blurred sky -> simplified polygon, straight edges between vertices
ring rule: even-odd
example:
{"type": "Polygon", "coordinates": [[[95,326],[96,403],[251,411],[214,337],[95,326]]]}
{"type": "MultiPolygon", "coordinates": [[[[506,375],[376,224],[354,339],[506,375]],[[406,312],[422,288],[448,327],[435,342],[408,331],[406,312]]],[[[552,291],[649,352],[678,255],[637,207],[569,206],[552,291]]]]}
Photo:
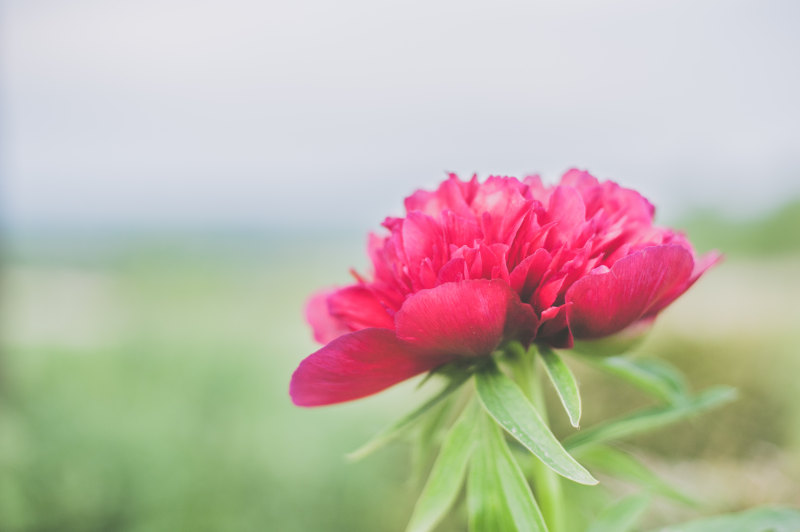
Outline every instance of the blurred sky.
{"type": "Polygon", "coordinates": [[[402,197],[419,186],[433,186],[447,171],[522,174],[538,171],[551,181],[571,165],[643,190],[669,219],[694,206],[719,208],[730,214],[754,214],[800,193],[800,3],[796,0],[590,0],[579,2],[356,1],[134,0],[6,0],[2,2],[0,122],[3,217],[13,228],[71,224],[95,226],[228,224],[299,228],[345,225],[374,226],[390,211],[399,212],[402,197]]]}

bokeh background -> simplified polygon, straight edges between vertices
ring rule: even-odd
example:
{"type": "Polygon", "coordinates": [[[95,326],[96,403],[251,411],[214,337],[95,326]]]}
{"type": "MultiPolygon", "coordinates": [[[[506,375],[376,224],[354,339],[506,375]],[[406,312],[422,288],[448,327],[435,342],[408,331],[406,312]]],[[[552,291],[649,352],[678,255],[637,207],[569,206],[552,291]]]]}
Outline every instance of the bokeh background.
{"type": "MultiPolygon", "coordinates": [[[[449,170],[469,175],[541,173],[548,182],[573,165],[642,191],[658,206],[659,222],[684,228],[700,249],[720,248],[728,257],[662,316],[640,352],[668,359],[687,372],[694,387],[725,383],[740,387],[741,399],[714,414],[638,440],[640,456],[675,484],[708,503],[702,510],[664,504],[651,511],[650,523],[762,504],[800,505],[800,311],[800,31],[800,4],[792,0],[724,0],[531,2],[262,2],[239,0],[4,0],[0,5],[0,176],[2,180],[2,281],[0,299],[0,530],[156,530],[401,531],[419,485],[409,478],[409,449],[401,443],[352,465],[343,456],[426,395],[411,382],[361,402],[313,410],[293,408],[286,392],[291,371],[314,347],[302,317],[303,300],[317,287],[348,282],[350,266],[365,271],[364,237],[388,214],[400,214],[403,197],[418,187],[433,187],[449,170]]],[[[641,394],[615,386],[578,364],[589,421],[647,403],[641,394]]]]}

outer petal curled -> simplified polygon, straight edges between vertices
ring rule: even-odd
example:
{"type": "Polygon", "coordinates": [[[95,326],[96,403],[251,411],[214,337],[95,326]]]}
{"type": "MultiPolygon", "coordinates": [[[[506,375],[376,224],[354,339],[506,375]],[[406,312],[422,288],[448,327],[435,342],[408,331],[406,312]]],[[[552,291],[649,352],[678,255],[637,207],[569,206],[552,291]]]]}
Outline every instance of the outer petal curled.
{"type": "Polygon", "coordinates": [[[370,328],[341,336],[303,360],[293,375],[290,386],[290,394],[293,402],[299,406],[319,406],[353,400],[373,394],[411,377],[431,369],[447,361],[444,357],[424,355],[408,344],[397,339],[393,330],[370,328]]]}
{"type": "Polygon", "coordinates": [[[669,297],[682,287],[686,286],[693,272],[693,258],[691,252],[679,245],[665,245],[645,248],[619,260],[607,271],[600,273],[592,273],[574,283],[566,295],[568,324],[575,338],[599,338],[619,331],[648,314],[651,309],[658,308],[661,301],[669,297]]]}
{"type": "Polygon", "coordinates": [[[537,324],[536,317],[529,305],[524,305],[504,280],[480,280],[446,283],[432,289],[422,290],[410,297],[404,304],[395,317],[397,336],[425,352],[443,355],[468,356],[479,356],[488,355],[500,344],[506,331],[513,330],[518,335],[524,337],[524,331],[535,331],[537,324]]]}
{"type": "Polygon", "coordinates": [[[647,314],[647,317],[655,317],[657,313],[664,309],[685,292],[696,282],[705,271],[722,260],[722,255],[716,251],[712,251],[695,261],[694,269],[690,277],[684,285],[679,287],[672,293],[666,295],[659,301],[657,305],[650,309],[647,314]]]}

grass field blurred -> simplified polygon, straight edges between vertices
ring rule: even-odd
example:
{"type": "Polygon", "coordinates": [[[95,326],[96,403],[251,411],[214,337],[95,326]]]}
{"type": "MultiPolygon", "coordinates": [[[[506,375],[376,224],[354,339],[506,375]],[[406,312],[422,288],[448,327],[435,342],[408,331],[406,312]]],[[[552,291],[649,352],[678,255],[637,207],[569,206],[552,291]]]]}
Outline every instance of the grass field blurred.
{"type": "MultiPolygon", "coordinates": [[[[356,464],[347,463],[343,456],[426,395],[411,381],[367,400],[311,411],[292,406],[287,393],[289,377],[299,361],[315,348],[301,313],[306,296],[316,288],[348,281],[347,268],[366,264],[359,235],[345,241],[330,235],[288,237],[255,233],[61,233],[12,234],[5,243],[2,286],[2,349],[0,361],[0,530],[155,530],[402,531],[417,490],[408,479],[408,448],[396,444],[356,464]]],[[[703,249],[717,244],[729,257],[663,315],[640,351],[668,359],[687,372],[694,387],[725,383],[740,387],[742,399],[712,415],[637,440],[647,461],[668,478],[709,503],[707,512],[767,503],[800,504],[800,402],[798,398],[800,315],[800,208],[796,204],[765,220],[741,224],[700,215],[684,224],[703,249]]],[[[584,367],[576,366],[583,385],[586,427],[595,419],[647,402],[637,392],[611,385],[584,367]]],[[[650,519],[656,523],[697,510],[657,506],[650,519]]],[[[563,415],[554,408],[552,415],[566,433],[563,415]]]]}

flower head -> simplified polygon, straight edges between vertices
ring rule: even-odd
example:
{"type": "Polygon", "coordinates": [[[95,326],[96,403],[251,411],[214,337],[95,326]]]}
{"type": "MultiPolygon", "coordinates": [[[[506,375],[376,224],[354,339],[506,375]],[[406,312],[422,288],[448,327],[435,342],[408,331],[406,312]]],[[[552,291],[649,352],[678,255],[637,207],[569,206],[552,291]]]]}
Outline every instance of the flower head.
{"type": "Polygon", "coordinates": [[[480,184],[475,176],[466,183],[453,174],[433,192],[420,190],[405,199],[406,217],[385,219],[386,236],[370,235],[368,249],[374,271],[368,276],[357,275],[355,284],[315,294],[306,308],[316,341],[327,344],[304,360],[293,374],[290,391],[293,401],[300,406],[317,406],[360,398],[459,358],[488,356],[505,341],[536,342],[558,347],[571,347],[575,339],[598,339],[650,320],[691,286],[698,277],[719,258],[715,253],[698,259],[684,235],[653,225],[654,207],[638,193],[610,181],[600,182],[585,171],[569,170],[555,186],[545,187],[537,175],[523,179],[493,176],[480,184]]]}

